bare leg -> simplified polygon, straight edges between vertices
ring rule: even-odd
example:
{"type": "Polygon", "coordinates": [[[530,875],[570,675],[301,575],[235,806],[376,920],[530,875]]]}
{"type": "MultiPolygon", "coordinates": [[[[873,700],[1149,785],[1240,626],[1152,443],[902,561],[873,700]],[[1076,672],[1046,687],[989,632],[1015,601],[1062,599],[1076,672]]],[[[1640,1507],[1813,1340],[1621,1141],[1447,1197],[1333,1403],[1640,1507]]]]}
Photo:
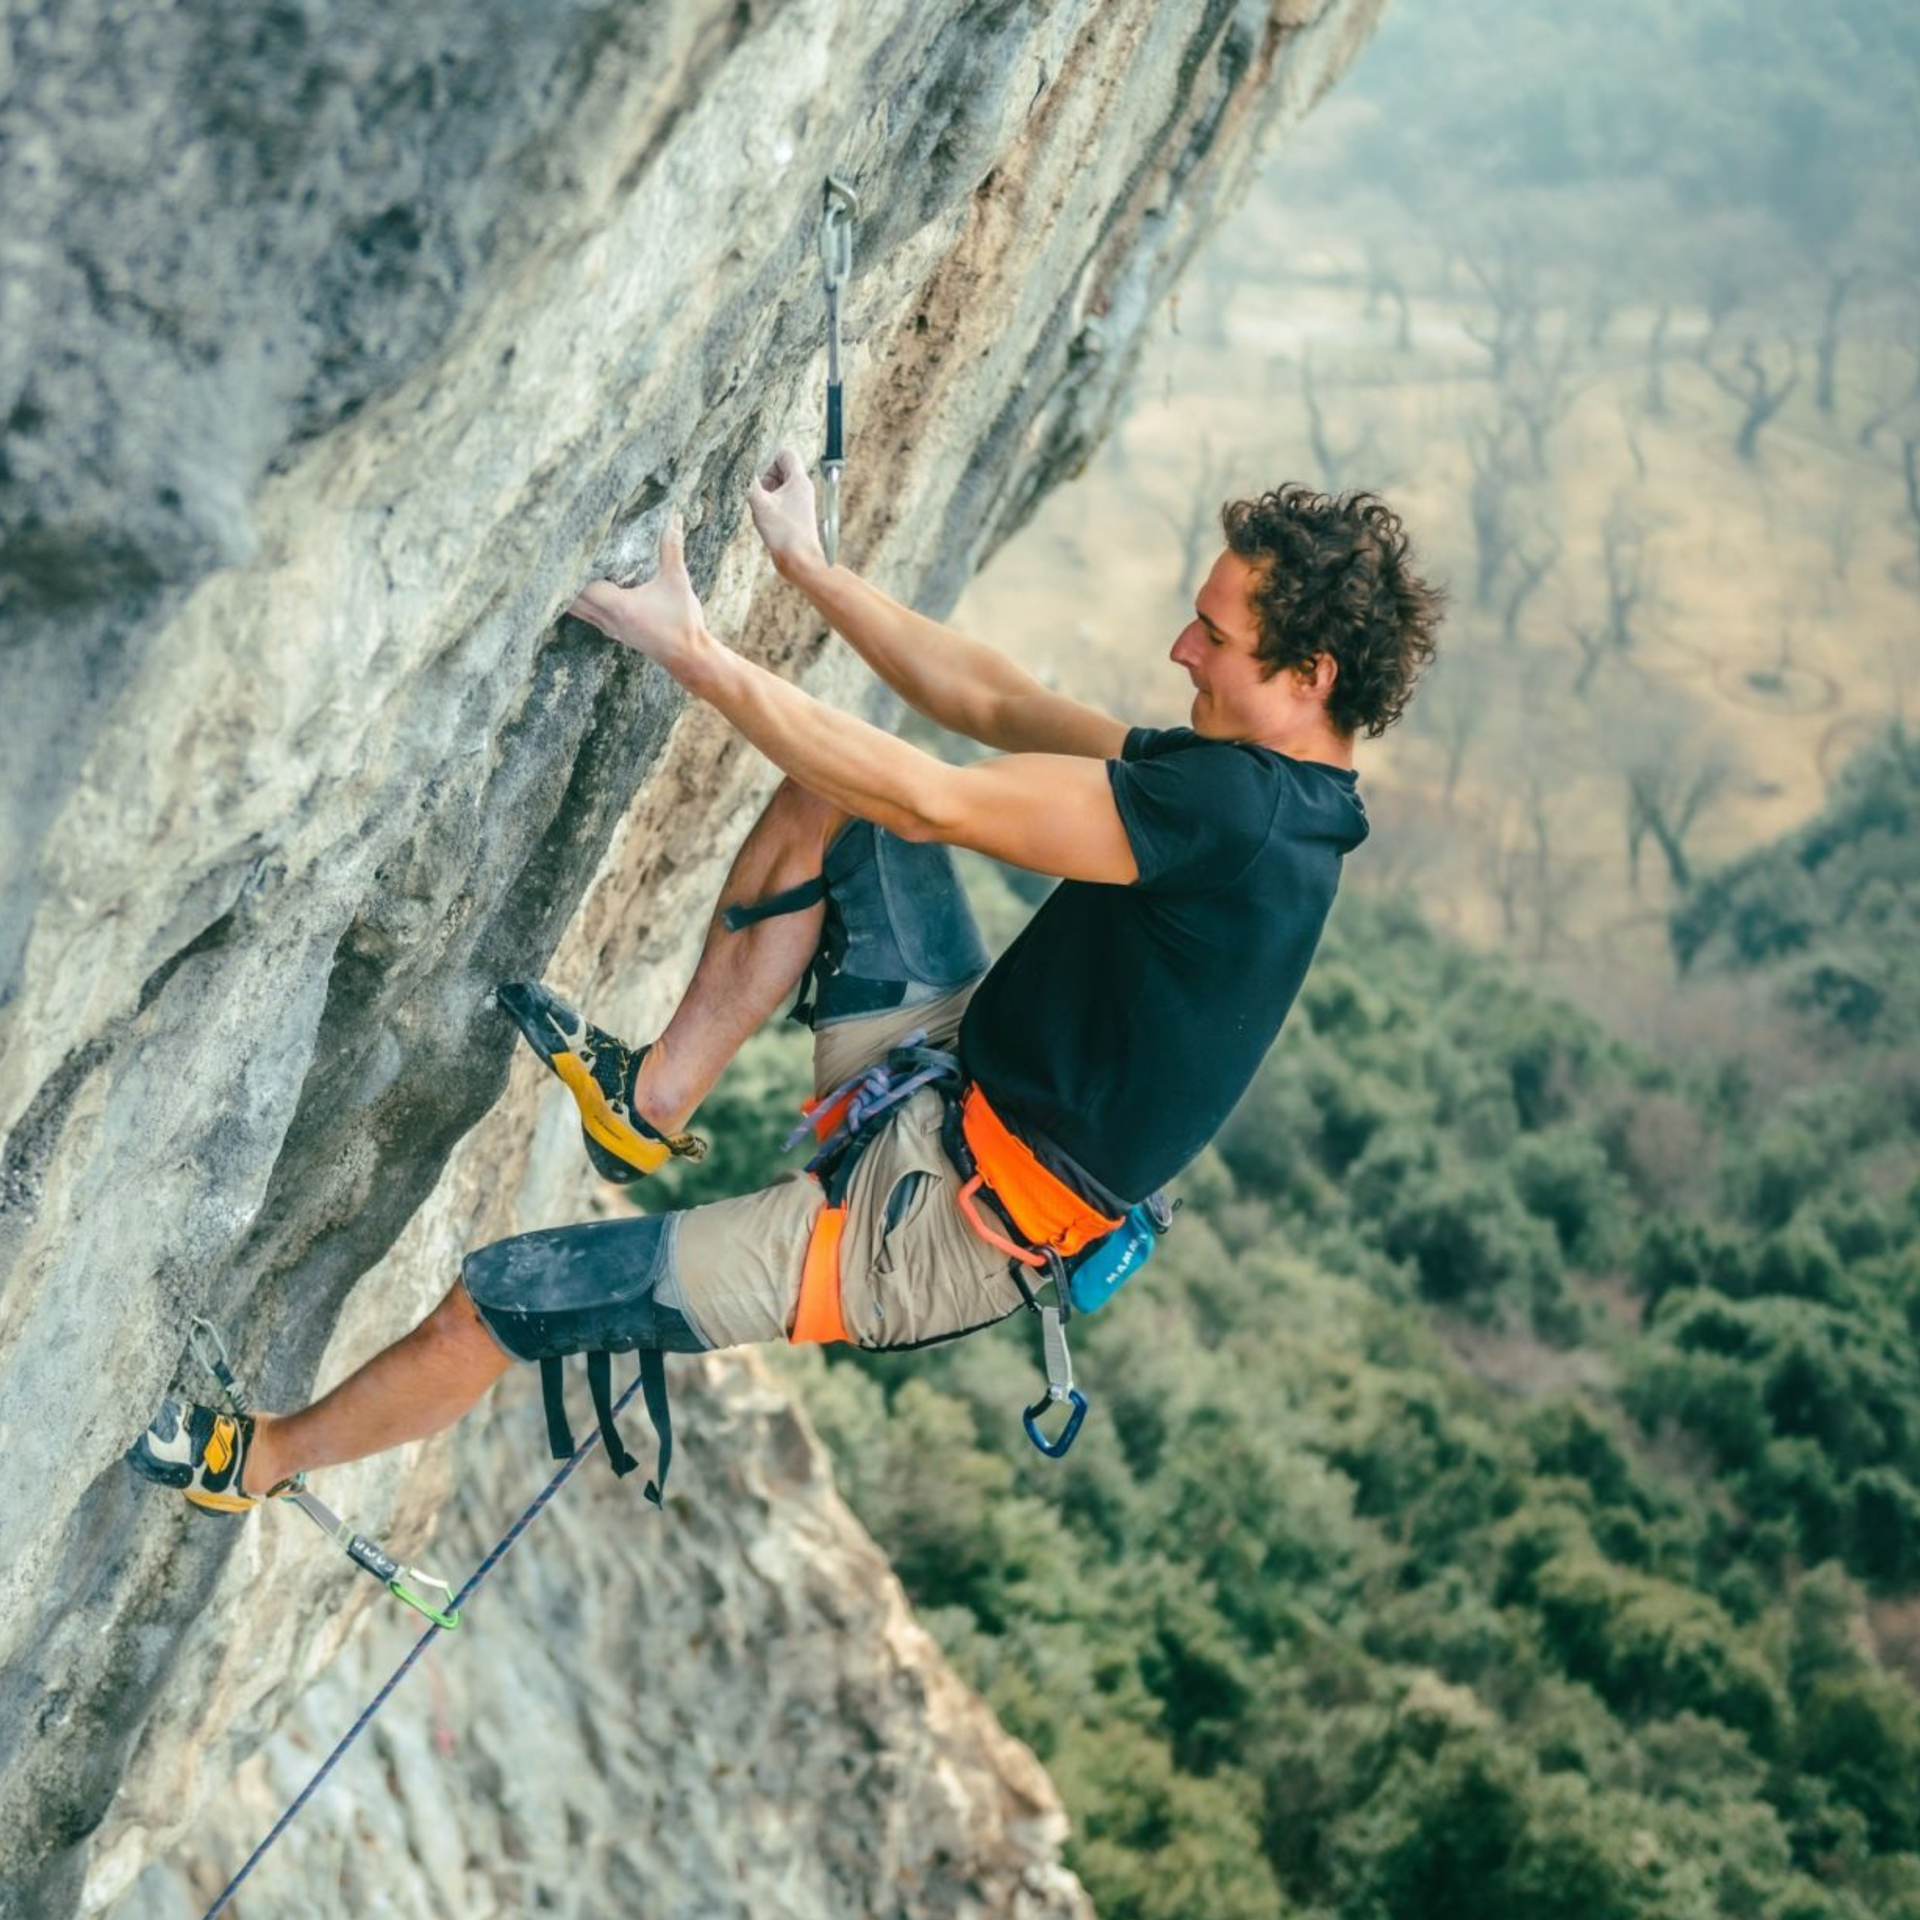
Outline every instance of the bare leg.
{"type": "MultiPolygon", "coordinates": [[[[742,1044],[794,987],[817,948],[824,911],[820,906],[730,932],[720,923],[723,910],[736,902],[752,903],[818,875],[827,847],[849,816],[789,781],[781,784],[750,831],[727,876],[697,967],[676,1011],[646,1058],[635,1091],[641,1115],[662,1132],[680,1130],[742,1044]]],[[[260,1492],[293,1474],[358,1459],[432,1434],[457,1421],[513,1363],[486,1329],[462,1284],[457,1282],[428,1318],[309,1407],[290,1415],[258,1415],[244,1474],[246,1492],[260,1492]]]]}
{"type": "Polygon", "coordinates": [[[728,874],[694,974],[671,1019],[654,1043],[637,1077],[634,1100],[643,1118],[661,1132],[680,1132],[741,1046],[794,988],[817,948],[824,914],[822,906],[766,920],[736,932],[724,928],[720,916],[729,905],[758,901],[819,875],[827,846],[850,817],[789,780],[782,782],[746,838],[728,874]]]}
{"type": "Polygon", "coordinates": [[[458,1280],[429,1317],[302,1412],[279,1416],[259,1415],[244,1470],[245,1492],[259,1493],[295,1473],[354,1460],[438,1432],[462,1416],[513,1363],[488,1331],[458,1280]]]}

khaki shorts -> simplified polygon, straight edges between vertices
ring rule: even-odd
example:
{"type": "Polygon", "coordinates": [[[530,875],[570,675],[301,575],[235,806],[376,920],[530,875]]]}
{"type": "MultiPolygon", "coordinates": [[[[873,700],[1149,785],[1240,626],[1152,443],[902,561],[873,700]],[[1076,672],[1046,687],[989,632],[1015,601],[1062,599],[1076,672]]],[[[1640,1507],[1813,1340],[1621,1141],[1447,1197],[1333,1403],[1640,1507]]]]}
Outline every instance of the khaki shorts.
{"type": "MultiPolygon", "coordinates": [[[[909,1347],[949,1338],[1001,1319],[1023,1304],[1004,1255],[978,1239],[955,1204],[960,1182],[941,1146],[944,1101],[931,1088],[909,1098],[865,1150],[849,1188],[840,1256],[842,1319],[861,1347],[909,1347]]],[[[719,1346],[783,1339],[793,1326],[807,1241],[824,1201],[816,1181],[796,1174],[758,1192],[677,1215],[674,1263],[684,1310],[709,1343],[719,1346]]],[[[815,1040],[815,1091],[824,1091],[878,1061],[916,1029],[924,1029],[930,1046],[952,1048],[973,982],[942,999],[905,1012],[875,1015],[821,1029],[815,1040]]]]}

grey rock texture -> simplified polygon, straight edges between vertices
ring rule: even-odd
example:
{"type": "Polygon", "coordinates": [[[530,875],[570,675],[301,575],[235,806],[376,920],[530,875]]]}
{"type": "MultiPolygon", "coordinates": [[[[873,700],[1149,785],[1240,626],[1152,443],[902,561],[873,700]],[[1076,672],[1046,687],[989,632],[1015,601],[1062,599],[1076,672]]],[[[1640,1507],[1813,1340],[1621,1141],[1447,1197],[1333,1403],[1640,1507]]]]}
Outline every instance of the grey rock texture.
{"type": "MultiPolygon", "coordinates": [[[[119,1897],[313,1687],[363,1609],[287,1514],[226,1528],[139,1494],[117,1456],[181,1368],[187,1316],[223,1320],[266,1405],[297,1399],[400,1331],[445,1287],[465,1246],[583,1209],[569,1129],[483,999],[494,978],[547,973],[636,1034],[657,1023],[693,952],[720,862],[768,775],[648,669],[556,615],[580,581],[648,554],[669,501],[689,513],[691,564],[716,629],[836,698],[870,697],[760,560],[743,509],[745,479],[780,438],[817,442],[823,352],[816,237],[821,176],[836,167],[864,194],[847,321],[852,451],[843,557],[934,612],[1096,440],[1144,322],[1274,126],[1307,107],[1363,40],[1384,0],[854,6],[833,0],[388,7],[334,0],[150,8],[77,0],[0,20],[0,1459],[0,1913],[52,1917],[119,1897]]],[[[665,1526],[631,1502],[606,1524],[635,1530],[674,1603],[721,1588],[750,1551],[795,1557],[785,1513],[665,1526]]],[[[419,1537],[455,1458],[446,1446],[330,1477],[325,1493],[364,1526],[419,1537]]],[[[972,1725],[943,1762],[896,1717],[844,1749],[863,1794],[906,1771],[976,1773],[1006,1746],[972,1725]]],[[[922,1859],[886,1909],[834,1875],[765,1911],[969,1912],[922,1859]]],[[[883,1677],[937,1691],[926,1647],[885,1633],[847,1651],[851,1724],[883,1677]]],[[[1048,1872],[1045,1816],[979,1819],[965,1873],[1048,1872]]],[[[508,1442],[462,1436],[461,1481],[502,1514],[538,1439],[517,1419],[508,1442]]],[[[741,1616],[729,1687],[759,1689],[802,1620],[837,1622],[819,1597],[789,1618],[741,1616]]],[[[841,1820],[799,1755],[768,1797],[823,1860],[841,1820]]],[[[746,1421],[760,1384],[718,1363],[712,1419],[746,1421]]],[[[717,1832],[733,1803],[727,1781],[673,1775],[717,1832]]],[[[688,1491],[729,1498],[692,1440],[688,1491]]],[[[578,1718],[563,1674],[544,1711],[578,1718]]],[[[594,1604],[632,1605],[611,1571],[594,1604]]]]}

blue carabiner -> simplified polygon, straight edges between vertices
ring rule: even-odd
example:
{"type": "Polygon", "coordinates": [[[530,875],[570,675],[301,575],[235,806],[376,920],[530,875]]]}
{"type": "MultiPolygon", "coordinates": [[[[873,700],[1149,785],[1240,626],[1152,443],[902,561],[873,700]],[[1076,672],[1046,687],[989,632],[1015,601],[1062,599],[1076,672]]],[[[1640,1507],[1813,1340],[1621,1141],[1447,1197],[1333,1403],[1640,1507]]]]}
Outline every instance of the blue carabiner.
{"type": "Polygon", "coordinates": [[[1023,1420],[1027,1435],[1037,1449],[1050,1459],[1061,1459],[1071,1446],[1085,1418],[1089,1404],[1087,1398],[1079,1390],[1070,1388],[1063,1397],[1071,1404],[1072,1411],[1057,1441],[1048,1441],[1040,1427],[1038,1417],[1061,1397],[1052,1391],[1024,1411],[1023,1420]]]}

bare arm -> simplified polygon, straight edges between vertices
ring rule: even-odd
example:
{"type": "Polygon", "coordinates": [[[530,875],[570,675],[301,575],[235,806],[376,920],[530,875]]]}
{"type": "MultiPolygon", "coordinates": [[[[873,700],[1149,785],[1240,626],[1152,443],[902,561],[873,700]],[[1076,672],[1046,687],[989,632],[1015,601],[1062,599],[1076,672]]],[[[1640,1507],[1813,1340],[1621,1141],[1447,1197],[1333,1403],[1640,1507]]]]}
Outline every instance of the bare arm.
{"type": "Polygon", "coordinates": [[[583,589],[572,610],[621,643],[659,662],[691,693],[709,703],[796,782],[833,804],[911,839],[941,839],[1052,875],[1125,885],[1138,871],[1102,762],[1082,755],[1017,754],[969,768],[954,768],[856,717],[830,707],[726,647],[709,632],[686,571],[677,521],[662,538],[659,571],[643,588],[623,589],[603,580],[583,589]]]}
{"type": "Polygon", "coordinates": [[[814,493],[803,462],[791,449],[783,449],[749,491],[749,506],[758,531],[780,573],[804,592],[818,610],[889,686],[914,708],[937,724],[1003,752],[1035,751],[1108,759],[1120,753],[1127,730],[1122,723],[1092,707],[1052,691],[1000,652],[898,603],[845,567],[828,566],[816,535],[814,493]]]}
{"type": "Polygon", "coordinates": [[[944,841],[1058,877],[1127,884],[1138,871],[1102,762],[1082,756],[1025,753],[957,768],[817,699],[709,637],[707,645],[673,669],[687,690],[712,705],[772,761],[812,793],[907,838],[944,841]]]}
{"type": "Polygon", "coordinates": [[[1000,651],[901,605],[851,570],[818,562],[784,565],[781,570],[878,675],[911,706],[937,724],[1002,752],[1038,752],[1109,759],[1119,754],[1128,731],[1122,721],[1046,687],[1000,651]]]}

